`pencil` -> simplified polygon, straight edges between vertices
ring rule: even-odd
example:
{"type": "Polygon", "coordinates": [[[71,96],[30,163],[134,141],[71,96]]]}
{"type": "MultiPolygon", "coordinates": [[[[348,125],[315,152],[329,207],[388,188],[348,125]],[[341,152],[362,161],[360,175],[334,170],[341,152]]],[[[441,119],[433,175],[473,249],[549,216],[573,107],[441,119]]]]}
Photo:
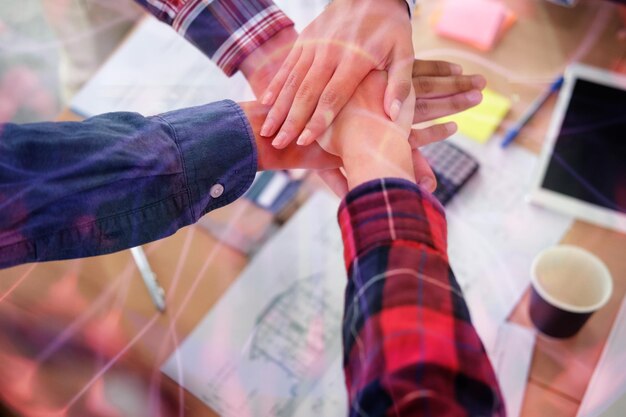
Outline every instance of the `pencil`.
{"type": "Polygon", "coordinates": [[[506,147],[515,140],[521,130],[539,110],[552,94],[560,89],[564,80],[563,76],[561,76],[551,84],[549,89],[546,91],[533,102],[520,119],[512,128],[507,131],[501,144],[502,149],[506,147]]]}
{"type": "Polygon", "coordinates": [[[150,296],[155,306],[160,312],[164,312],[166,308],[165,301],[165,292],[156,279],[156,275],[152,271],[145,254],[142,248],[139,246],[131,248],[131,253],[135,262],[136,263],[150,296]]]}

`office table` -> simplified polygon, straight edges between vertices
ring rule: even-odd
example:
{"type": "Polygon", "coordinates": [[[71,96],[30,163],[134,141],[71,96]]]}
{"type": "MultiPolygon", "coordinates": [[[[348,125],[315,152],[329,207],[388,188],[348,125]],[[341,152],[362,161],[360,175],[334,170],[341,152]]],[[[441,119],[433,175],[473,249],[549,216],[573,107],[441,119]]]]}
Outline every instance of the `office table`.
{"type": "MultiPolygon", "coordinates": [[[[442,57],[462,64],[466,73],[478,72],[486,75],[489,87],[510,97],[519,97],[500,129],[500,133],[519,118],[533,98],[539,95],[562,70],[567,62],[576,60],[603,68],[623,67],[626,56],[626,42],[617,40],[619,24],[614,6],[601,2],[582,2],[573,10],[537,2],[519,2],[507,1],[508,6],[519,14],[519,20],[493,51],[486,54],[478,54],[470,48],[438,37],[424,24],[415,24],[414,43],[418,57],[442,57]]],[[[594,315],[580,333],[571,339],[563,341],[554,340],[538,335],[521,416],[575,416],[626,290],[626,235],[600,228],[577,220],[561,241],[588,249],[601,258],[608,266],[614,279],[614,293],[608,305],[594,315]]],[[[524,129],[515,142],[535,152],[539,152],[556,100],[555,94],[524,129]]],[[[510,320],[532,328],[528,313],[528,291],[511,314],[510,320]]],[[[426,24],[437,5],[426,1],[418,19],[426,24]]]]}
{"type": "MultiPolygon", "coordinates": [[[[246,256],[223,244],[197,226],[190,226],[170,237],[144,246],[151,265],[168,293],[167,312],[161,316],[156,313],[128,251],[88,259],[20,266],[0,272],[0,306],[3,299],[27,311],[49,315],[74,326],[85,341],[97,334],[111,342],[111,351],[103,353],[104,363],[130,363],[144,370],[157,370],[179,342],[189,334],[246,266],[246,256]]],[[[588,1],[571,10],[541,2],[509,0],[507,4],[519,14],[519,20],[494,51],[486,54],[436,36],[430,28],[430,19],[439,2],[426,2],[415,14],[414,46],[418,57],[426,59],[445,59],[461,63],[467,73],[484,73],[492,89],[514,98],[513,109],[504,122],[504,128],[516,121],[526,107],[564,67],[565,63],[574,59],[608,69],[625,63],[626,42],[617,40],[616,35],[619,25],[614,6],[606,3],[588,1]]],[[[596,254],[607,264],[614,278],[615,291],[608,305],[592,317],[579,334],[572,339],[557,341],[538,336],[521,415],[530,417],[549,416],[574,417],[599,357],[620,303],[626,293],[626,236],[576,220],[562,242],[578,245],[596,254]]],[[[554,96],[518,137],[517,143],[538,153],[554,104],[554,96]]],[[[267,217],[262,210],[246,202],[237,202],[216,214],[246,219],[267,217]]],[[[213,412],[192,395],[184,392],[185,416],[215,416],[213,412]]],[[[528,297],[526,293],[513,311],[510,320],[525,326],[531,326],[527,313],[528,297]]],[[[163,376],[161,382],[163,390],[179,396],[176,384],[163,376]]],[[[76,120],[75,115],[65,111],[59,120],[76,120]]],[[[0,344],[0,352],[11,353],[11,345],[0,344]]]]}

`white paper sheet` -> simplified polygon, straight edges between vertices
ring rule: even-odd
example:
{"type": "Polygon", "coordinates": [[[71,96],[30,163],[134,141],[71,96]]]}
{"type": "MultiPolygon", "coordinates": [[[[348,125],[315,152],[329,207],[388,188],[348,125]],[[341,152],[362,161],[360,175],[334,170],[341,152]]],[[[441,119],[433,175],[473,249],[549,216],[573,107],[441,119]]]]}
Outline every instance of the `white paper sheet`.
{"type": "Polygon", "coordinates": [[[503,394],[508,417],[519,417],[525,392],[535,344],[535,331],[512,323],[507,322],[500,327],[494,346],[488,352],[503,394]]]}
{"type": "Polygon", "coordinates": [[[152,17],[146,17],[129,37],[73,99],[70,107],[77,113],[88,116],[114,111],[131,111],[149,115],[177,109],[199,105],[227,98],[238,100],[251,100],[253,95],[243,76],[238,74],[231,78],[227,77],[198,50],[168,26],[152,17]]]}
{"type": "MultiPolygon", "coordinates": [[[[84,116],[90,116],[113,111],[132,111],[148,115],[212,102],[228,98],[237,101],[248,101],[254,99],[254,95],[241,73],[229,78],[204,55],[167,25],[151,17],[147,17],[94,76],[73,99],[70,106],[73,111],[84,116]]],[[[297,30],[301,30],[323,10],[328,0],[279,0],[275,2],[295,22],[297,30]]]]}
{"type": "Polygon", "coordinates": [[[341,366],[341,323],[343,311],[343,299],[346,282],[342,255],[343,247],[335,218],[339,200],[321,191],[314,195],[258,253],[227,292],[162,367],[162,371],[203,401],[223,417],[272,416],[291,416],[310,417],[324,415],[335,416],[346,415],[347,401],[341,366]]]}
{"type": "Polygon", "coordinates": [[[626,298],[621,306],[606,344],[584,396],[578,412],[577,417],[623,417],[626,413],[626,298]]]}
{"type": "MultiPolygon", "coordinates": [[[[336,279],[345,274],[341,256],[342,245],[335,217],[338,201],[325,193],[318,193],[265,245],[219,302],[162,367],[163,372],[179,383],[224,417],[269,416],[289,416],[304,417],[345,415],[347,403],[341,363],[340,331],[345,280],[336,279]]],[[[502,389],[508,413],[512,417],[518,417],[525,390],[535,339],[534,332],[511,323],[502,323],[488,351],[502,389]]]]}
{"type": "Polygon", "coordinates": [[[545,248],[558,243],[571,224],[572,219],[529,204],[525,200],[537,157],[516,145],[502,150],[494,140],[484,146],[457,134],[452,140],[479,160],[481,165],[475,177],[470,180],[446,208],[449,232],[449,257],[452,268],[463,291],[478,332],[487,348],[492,348],[500,325],[504,322],[530,282],[530,266],[535,255],[545,248]]]}

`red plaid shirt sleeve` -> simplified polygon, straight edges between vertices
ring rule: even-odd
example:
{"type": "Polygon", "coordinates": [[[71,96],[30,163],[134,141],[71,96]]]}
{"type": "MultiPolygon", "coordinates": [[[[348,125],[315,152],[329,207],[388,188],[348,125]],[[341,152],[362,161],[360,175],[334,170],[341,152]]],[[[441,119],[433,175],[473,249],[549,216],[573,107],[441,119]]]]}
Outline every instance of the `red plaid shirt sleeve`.
{"type": "Polygon", "coordinates": [[[205,54],[229,76],[235,73],[243,60],[254,50],[281,30],[294,24],[271,0],[135,0],[160,20],[170,25],[205,54]]]}
{"type": "Polygon", "coordinates": [[[471,322],[469,312],[460,289],[449,266],[446,245],[446,223],[443,208],[434,198],[412,183],[397,179],[382,179],[363,184],[350,192],[340,206],[338,217],[344,240],[344,255],[349,278],[346,293],[343,329],[344,351],[343,362],[350,403],[350,416],[505,416],[505,408],[496,378],[483,346],[471,322]]]}

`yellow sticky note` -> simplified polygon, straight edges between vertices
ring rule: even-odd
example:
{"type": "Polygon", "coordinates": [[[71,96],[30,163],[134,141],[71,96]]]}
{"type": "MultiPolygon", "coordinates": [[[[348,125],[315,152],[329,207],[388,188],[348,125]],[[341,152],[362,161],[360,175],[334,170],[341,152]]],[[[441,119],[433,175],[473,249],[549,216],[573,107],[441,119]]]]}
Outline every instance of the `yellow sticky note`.
{"type": "Polygon", "coordinates": [[[479,105],[455,115],[442,119],[443,122],[453,121],[457,123],[458,127],[460,133],[473,139],[480,143],[484,143],[489,140],[511,108],[511,102],[507,97],[486,88],[483,92],[483,100],[479,105]]]}

